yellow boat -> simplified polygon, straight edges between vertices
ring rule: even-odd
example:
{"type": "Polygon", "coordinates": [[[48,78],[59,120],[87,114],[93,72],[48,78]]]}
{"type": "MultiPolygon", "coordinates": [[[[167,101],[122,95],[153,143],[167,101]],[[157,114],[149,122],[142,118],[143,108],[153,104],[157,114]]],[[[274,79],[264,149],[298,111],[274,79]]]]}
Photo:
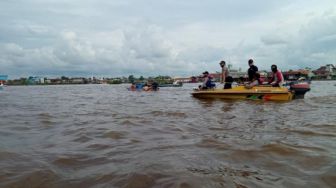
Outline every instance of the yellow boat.
{"type": "Polygon", "coordinates": [[[238,87],[234,87],[231,89],[215,89],[199,90],[195,90],[192,94],[194,97],[199,98],[207,98],[228,99],[243,99],[260,100],[281,101],[289,101],[293,99],[294,94],[288,89],[284,87],[274,87],[260,86],[256,86],[250,89],[248,89],[243,86],[236,86],[238,87]]]}

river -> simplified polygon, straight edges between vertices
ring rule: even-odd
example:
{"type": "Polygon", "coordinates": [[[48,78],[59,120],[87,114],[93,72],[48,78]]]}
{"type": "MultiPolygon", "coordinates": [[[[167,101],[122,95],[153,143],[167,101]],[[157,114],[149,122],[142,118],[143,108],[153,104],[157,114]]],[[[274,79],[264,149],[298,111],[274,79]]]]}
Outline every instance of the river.
{"type": "Polygon", "coordinates": [[[133,92],[125,90],[128,85],[74,85],[52,86],[27,86],[5,87],[0,93],[0,187],[105,187],[135,187],[139,188],[156,187],[236,187],[240,188],[251,187],[335,187],[336,180],[336,81],[316,81],[311,84],[312,89],[305,98],[288,102],[281,102],[210,100],[202,100],[194,98],[189,94],[196,85],[186,84],[181,88],[162,88],[157,92],[133,92]]]}

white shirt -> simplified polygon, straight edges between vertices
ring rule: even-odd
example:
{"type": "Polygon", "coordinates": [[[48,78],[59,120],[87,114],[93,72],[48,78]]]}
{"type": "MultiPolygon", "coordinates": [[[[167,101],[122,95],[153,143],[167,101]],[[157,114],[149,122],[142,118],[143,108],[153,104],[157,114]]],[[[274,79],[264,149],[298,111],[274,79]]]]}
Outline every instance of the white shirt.
{"type": "Polygon", "coordinates": [[[228,69],[225,65],[222,67],[221,82],[221,83],[225,83],[225,79],[228,75],[229,73],[228,69]]]}

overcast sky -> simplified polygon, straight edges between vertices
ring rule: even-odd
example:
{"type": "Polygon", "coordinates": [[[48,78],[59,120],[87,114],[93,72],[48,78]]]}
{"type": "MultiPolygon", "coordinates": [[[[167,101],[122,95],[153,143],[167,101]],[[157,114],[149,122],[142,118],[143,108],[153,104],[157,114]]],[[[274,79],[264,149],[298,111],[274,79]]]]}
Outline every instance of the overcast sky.
{"type": "Polygon", "coordinates": [[[31,75],[48,76],[127,76],[131,74],[149,76],[158,75],[185,76],[198,74],[206,70],[212,72],[219,71],[219,61],[224,60],[233,65],[233,68],[246,70],[248,58],[253,58],[259,69],[270,69],[271,64],[276,64],[283,70],[303,68],[307,67],[317,68],[322,65],[329,64],[336,64],[336,0],[330,0],[180,0],[0,0],[0,74],[7,74],[11,77],[27,76],[31,75]]]}

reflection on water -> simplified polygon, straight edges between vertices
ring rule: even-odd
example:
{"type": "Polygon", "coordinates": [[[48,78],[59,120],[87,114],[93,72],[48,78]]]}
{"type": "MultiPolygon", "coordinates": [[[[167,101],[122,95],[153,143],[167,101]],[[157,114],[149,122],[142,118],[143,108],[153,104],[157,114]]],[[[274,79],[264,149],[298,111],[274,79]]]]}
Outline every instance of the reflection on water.
{"type": "Polygon", "coordinates": [[[307,94],[306,99],[282,103],[253,101],[203,100],[192,98],[190,93],[194,85],[185,85],[181,88],[163,88],[158,92],[128,92],[125,85],[94,85],[60,86],[8,87],[0,93],[0,187],[156,187],[332,187],[336,185],[336,88],[333,82],[313,82],[312,91],[307,94]]]}

